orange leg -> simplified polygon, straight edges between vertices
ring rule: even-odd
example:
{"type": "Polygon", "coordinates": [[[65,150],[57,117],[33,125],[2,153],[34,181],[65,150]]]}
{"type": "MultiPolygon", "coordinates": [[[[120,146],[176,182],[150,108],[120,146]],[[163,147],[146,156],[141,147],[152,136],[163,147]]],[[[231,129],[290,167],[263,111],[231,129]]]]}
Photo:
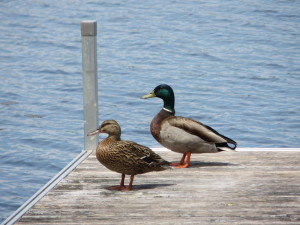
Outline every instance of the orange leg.
{"type": "Polygon", "coordinates": [[[190,165],[191,152],[187,152],[186,154],[187,156],[186,163],[184,164],[182,164],[175,168],[188,168],[190,165]]]}
{"type": "Polygon", "coordinates": [[[132,186],[134,178],[134,175],[131,175],[130,178],[130,182],[128,187],[126,189],[125,186],[122,190],[121,188],[121,191],[131,191],[132,190],[132,186]]]}
{"type": "Polygon", "coordinates": [[[125,182],[125,174],[122,174],[121,182],[119,186],[113,186],[106,188],[109,190],[121,190],[125,189],[124,180],[125,182]]]}
{"type": "Polygon", "coordinates": [[[170,166],[180,166],[184,164],[187,153],[184,153],[179,163],[171,163],[170,166]]]}

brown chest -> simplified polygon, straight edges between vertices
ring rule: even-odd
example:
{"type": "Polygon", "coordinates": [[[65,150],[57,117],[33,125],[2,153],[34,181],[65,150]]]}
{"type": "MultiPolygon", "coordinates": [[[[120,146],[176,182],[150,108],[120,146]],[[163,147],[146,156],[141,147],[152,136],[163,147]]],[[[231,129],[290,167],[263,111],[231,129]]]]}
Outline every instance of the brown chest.
{"type": "Polygon", "coordinates": [[[163,109],[153,118],[152,122],[151,120],[150,129],[151,133],[155,139],[159,142],[161,141],[160,138],[160,133],[162,125],[165,119],[173,115],[173,114],[163,109]]]}

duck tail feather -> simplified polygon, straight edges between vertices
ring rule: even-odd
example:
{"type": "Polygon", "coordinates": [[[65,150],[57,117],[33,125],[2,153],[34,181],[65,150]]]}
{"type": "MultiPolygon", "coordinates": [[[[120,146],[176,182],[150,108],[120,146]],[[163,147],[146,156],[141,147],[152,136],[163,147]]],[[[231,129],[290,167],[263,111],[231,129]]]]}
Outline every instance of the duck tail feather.
{"type": "Polygon", "coordinates": [[[161,165],[161,167],[165,170],[170,170],[174,169],[171,165],[170,167],[170,163],[166,164],[161,165]]]}
{"type": "Polygon", "coordinates": [[[159,163],[162,168],[167,169],[172,169],[174,168],[169,165],[172,164],[168,161],[164,160],[163,161],[159,163]]]}
{"type": "Polygon", "coordinates": [[[145,156],[141,158],[141,159],[150,165],[154,166],[159,168],[160,167],[163,169],[161,170],[170,169],[174,169],[168,165],[170,165],[170,162],[167,161],[162,159],[159,161],[155,160],[152,158],[148,156],[145,156]]]}
{"type": "Polygon", "coordinates": [[[217,143],[216,146],[219,151],[235,151],[235,149],[237,145],[236,143],[230,143],[230,146],[228,143],[224,142],[225,143],[217,143]]]}

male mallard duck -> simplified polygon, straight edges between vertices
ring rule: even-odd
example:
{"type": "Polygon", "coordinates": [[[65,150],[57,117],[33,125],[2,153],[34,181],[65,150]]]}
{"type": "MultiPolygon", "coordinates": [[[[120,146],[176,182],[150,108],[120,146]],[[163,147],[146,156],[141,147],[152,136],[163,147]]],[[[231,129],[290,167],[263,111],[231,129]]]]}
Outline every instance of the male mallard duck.
{"type": "Polygon", "coordinates": [[[173,90],[169,85],[161,84],[155,88],[152,92],[141,97],[143,99],[156,97],[160,98],[164,101],[164,105],[162,109],[153,119],[150,126],[151,133],[156,140],[165,147],[175,152],[184,153],[179,163],[175,163],[171,164],[180,168],[187,168],[190,164],[191,153],[210,153],[229,150],[235,150],[237,143],[233,140],[220,134],[215,130],[210,127],[192,119],[178,116],[175,116],[174,103],[175,105],[175,98],[173,90]],[[186,164],[184,162],[187,155],[186,164]],[[234,146],[227,145],[229,144],[234,146]]]}
{"type": "Polygon", "coordinates": [[[114,120],[106,120],[100,125],[98,129],[94,131],[89,133],[88,136],[94,135],[100,133],[107,133],[109,136],[99,143],[96,150],[96,155],[98,160],[106,167],[111,170],[122,174],[122,177],[120,185],[116,187],[115,186],[107,188],[110,190],[117,189],[125,191],[130,191],[132,188],[133,179],[136,174],[141,174],[153,171],[160,171],[164,170],[168,168],[169,162],[166,161],[153,151],[149,148],[130,141],[124,141],[120,139],[121,133],[121,129],[118,123],[114,120]],[[130,175],[130,182],[128,187],[126,188],[124,184],[125,175],[130,175]]]}

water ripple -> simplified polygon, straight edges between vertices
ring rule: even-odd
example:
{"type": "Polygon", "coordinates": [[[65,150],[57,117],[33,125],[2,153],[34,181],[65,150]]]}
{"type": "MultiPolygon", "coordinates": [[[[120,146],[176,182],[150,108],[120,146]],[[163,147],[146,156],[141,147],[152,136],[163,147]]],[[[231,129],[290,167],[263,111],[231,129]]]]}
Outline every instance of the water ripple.
{"type": "Polygon", "coordinates": [[[300,114],[299,68],[300,53],[299,4],[295,1],[269,1],[262,4],[258,1],[160,1],[100,1],[89,0],[84,4],[80,1],[16,1],[0,2],[1,19],[0,30],[2,36],[0,43],[1,82],[0,97],[0,129],[1,137],[0,174],[1,178],[0,197],[1,220],[3,220],[79,153],[83,146],[83,128],[80,21],[94,18],[98,23],[99,120],[115,119],[121,124],[123,132],[122,137],[153,147],[160,147],[152,137],[149,130],[149,124],[154,115],[160,110],[163,102],[159,99],[138,99],[144,94],[149,92],[159,83],[168,83],[173,87],[176,94],[176,113],[180,115],[194,118],[207,124],[236,140],[240,147],[297,147],[300,139],[300,114]]]}

